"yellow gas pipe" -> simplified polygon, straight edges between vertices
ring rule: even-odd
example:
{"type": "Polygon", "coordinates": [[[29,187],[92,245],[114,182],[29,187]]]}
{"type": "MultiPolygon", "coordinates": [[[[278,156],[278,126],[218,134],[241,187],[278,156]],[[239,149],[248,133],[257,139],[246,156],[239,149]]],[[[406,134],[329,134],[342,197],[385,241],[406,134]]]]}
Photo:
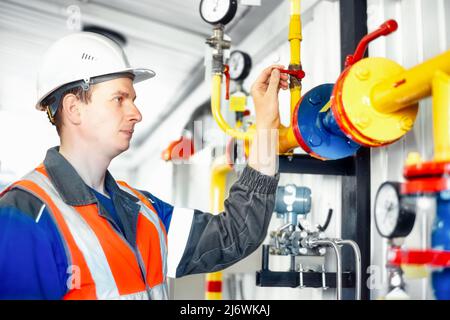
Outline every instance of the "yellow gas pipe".
{"type": "Polygon", "coordinates": [[[439,71],[435,75],[432,82],[433,102],[433,123],[434,145],[434,160],[439,162],[443,161],[447,162],[450,161],[450,77],[449,75],[439,71]]]}
{"type": "Polygon", "coordinates": [[[222,116],[220,108],[221,106],[221,97],[222,77],[222,73],[217,73],[213,75],[212,81],[211,102],[212,114],[216,122],[223,131],[229,135],[237,139],[242,140],[251,140],[253,135],[251,131],[244,132],[240,131],[236,128],[231,127],[222,116]]]}
{"type": "MultiPolygon", "coordinates": [[[[291,0],[291,13],[289,29],[289,34],[288,39],[290,43],[290,68],[297,69],[295,70],[301,69],[301,49],[302,33],[300,0],[291,0]]],[[[301,82],[296,79],[292,79],[295,81],[291,81],[290,93],[291,95],[290,105],[291,109],[291,118],[295,108],[301,97],[301,82]]]]}
{"type": "MultiPolygon", "coordinates": [[[[301,43],[302,39],[301,10],[301,0],[290,0],[291,2],[289,32],[288,38],[290,43],[290,64],[289,69],[293,69],[296,70],[301,69],[301,43]]],[[[280,125],[279,132],[279,153],[281,154],[286,153],[299,146],[294,134],[292,126],[292,120],[295,108],[301,97],[301,82],[297,79],[291,77],[290,90],[290,114],[291,124],[287,127],[280,125]]]]}
{"type": "MultiPolygon", "coordinates": [[[[254,132],[254,126],[250,127],[246,132],[243,132],[231,127],[222,116],[220,108],[222,79],[222,73],[214,73],[212,81],[211,104],[213,117],[221,129],[229,135],[237,139],[244,140],[252,140],[254,132]]],[[[289,30],[289,36],[291,57],[290,68],[297,70],[301,68],[300,56],[302,36],[300,9],[301,0],[290,0],[291,4],[291,10],[289,30]]],[[[286,153],[299,146],[295,137],[291,124],[288,128],[280,124],[279,133],[279,154],[286,153]]],[[[291,78],[291,84],[290,88],[291,100],[290,107],[292,120],[294,110],[301,97],[301,84],[299,80],[291,78]]]]}
{"type": "MultiPolygon", "coordinates": [[[[224,204],[226,189],[226,180],[227,176],[232,170],[231,166],[227,162],[226,156],[222,156],[215,159],[212,168],[211,176],[210,199],[210,211],[214,214],[218,214],[224,210],[224,204]]],[[[210,273],[206,275],[206,281],[205,300],[222,300],[222,272],[216,272],[214,273],[210,273]]]]}
{"type": "Polygon", "coordinates": [[[432,87],[432,80],[438,70],[450,74],[450,50],[449,50],[408,70],[396,75],[390,77],[382,81],[373,87],[371,94],[371,100],[374,108],[383,113],[389,113],[397,111],[412,105],[423,98],[430,96],[432,87]]]}
{"type": "Polygon", "coordinates": [[[450,50],[407,70],[395,62],[385,58],[371,58],[363,59],[352,66],[336,84],[335,88],[341,88],[335,96],[335,113],[340,116],[341,122],[353,139],[361,144],[373,147],[385,146],[398,140],[412,129],[417,115],[419,101],[431,95],[433,78],[438,71],[450,74],[450,50]]]}

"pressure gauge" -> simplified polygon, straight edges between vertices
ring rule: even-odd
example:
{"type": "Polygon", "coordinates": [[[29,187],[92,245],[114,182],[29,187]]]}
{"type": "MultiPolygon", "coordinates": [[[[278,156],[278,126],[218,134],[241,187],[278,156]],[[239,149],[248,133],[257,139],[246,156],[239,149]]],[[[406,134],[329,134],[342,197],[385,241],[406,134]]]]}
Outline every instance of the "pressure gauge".
{"type": "Polygon", "coordinates": [[[213,25],[217,24],[221,24],[225,25],[233,19],[236,13],[237,9],[237,0],[201,0],[200,5],[200,14],[203,20],[213,25]]]}
{"type": "Polygon", "coordinates": [[[243,80],[249,75],[251,69],[252,63],[250,56],[246,53],[241,51],[234,51],[230,54],[229,63],[229,67],[230,67],[229,71],[231,79],[236,81],[243,80]]]}
{"type": "Polygon", "coordinates": [[[413,198],[402,197],[400,193],[400,183],[387,181],[380,186],[377,192],[375,200],[375,221],[377,229],[381,236],[391,239],[405,237],[410,233],[414,225],[416,215],[414,208],[413,198]]]}

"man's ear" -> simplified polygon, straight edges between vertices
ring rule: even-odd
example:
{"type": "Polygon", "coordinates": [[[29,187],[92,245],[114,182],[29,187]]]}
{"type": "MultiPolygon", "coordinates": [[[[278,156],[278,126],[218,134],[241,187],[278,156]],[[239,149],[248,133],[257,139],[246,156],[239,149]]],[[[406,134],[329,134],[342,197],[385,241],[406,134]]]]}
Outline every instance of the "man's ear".
{"type": "Polygon", "coordinates": [[[62,103],[63,110],[62,110],[65,118],[71,123],[75,125],[76,125],[80,124],[81,120],[81,116],[80,111],[81,103],[80,99],[74,94],[70,93],[64,96],[62,103]]]}

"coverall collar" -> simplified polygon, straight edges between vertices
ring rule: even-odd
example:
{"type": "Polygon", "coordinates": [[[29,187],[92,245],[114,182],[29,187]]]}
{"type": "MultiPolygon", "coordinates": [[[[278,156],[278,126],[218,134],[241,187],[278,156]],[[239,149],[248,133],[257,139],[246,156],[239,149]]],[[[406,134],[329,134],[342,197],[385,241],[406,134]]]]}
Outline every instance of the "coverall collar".
{"type": "MultiPolygon", "coordinates": [[[[93,204],[97,202],[97,200],[95,196],[76,171],[74,167],[65,159],[63,155],[59,153],[59,145],[48,150],[44,161],[44,165],[52,183],[65,203],[72,206],[80,206],[93,204]]],[[[113,197],[118,196],[124,197],[136,203],[139,199],[122,190],[118,186],[115,180],[108,170],[105,177],[105,188],[111,192],[113,197]]]]}

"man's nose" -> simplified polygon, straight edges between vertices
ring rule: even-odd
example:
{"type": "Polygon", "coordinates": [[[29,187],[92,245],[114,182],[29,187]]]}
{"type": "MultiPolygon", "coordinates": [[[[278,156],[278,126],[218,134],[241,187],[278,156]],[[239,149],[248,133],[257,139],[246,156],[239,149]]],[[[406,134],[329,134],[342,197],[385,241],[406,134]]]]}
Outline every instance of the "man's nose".
{"type": "Polygon", "coordinates": [[[142,115],[139,110],[137,106],[136,106],[133,101],[131,104],[130,113],[130,120],[134,120],[136,123],[141,121],[142,119],[142,115]]]}

